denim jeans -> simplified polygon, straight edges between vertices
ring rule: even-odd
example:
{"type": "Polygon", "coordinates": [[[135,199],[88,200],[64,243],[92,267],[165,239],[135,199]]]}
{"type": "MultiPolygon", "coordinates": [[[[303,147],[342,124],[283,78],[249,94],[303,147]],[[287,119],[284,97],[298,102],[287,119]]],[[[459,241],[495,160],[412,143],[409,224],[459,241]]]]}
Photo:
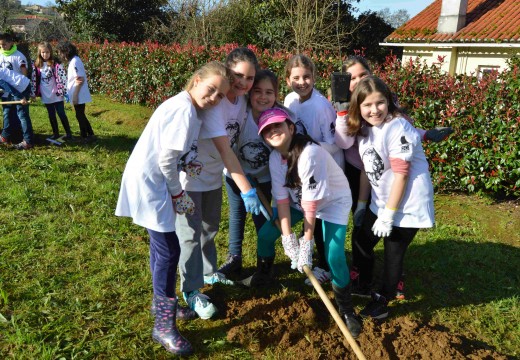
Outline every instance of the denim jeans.
{"type": "MultiPolygon", "coordinates": [[[[244,237],[245,224],[247,213],[242,199],[240,194],[240,190],[233,180],[227,176],[225,178],[229,209],[229,240],[228,253],[231,255],[242,255],[242,245],[244,237]]],[[[259,183],[258,188],[265,196],[270,203],[271,199],[271,182],[266,182],[264,183],[259,183]]],[[[257,215],[252,214],[252,219],[254,223],[257,233],[266,221],[265,217],[261,214],[257,215]]]]}
{"type": "MultiPolygon", "coordinates": [[[[14,116],[16,113],[21,124],[23,135],[24,140],[29,144],[33,144],[33,131],[32,124],[29,113],[29,105],[15,104],[8,105],[3,105],[3,127],[2,136],[7,139],[10,139],[14,127],[10,116],[14,116]]],[[[3,97],[1,101],[6,101],[21,100],[9,93],[8,97],[3,97]]],[[[27,100],[30,96],[30,85],[21,93],[27,100]]]]}
{"type": "Polygon", "coordinates": [[[179,262],[180,250],[179,240],[175,232],[171,232],[163,233],[147,229],[150,236],[150,266],[152,277],[153,289],[154,295],[169,297],[175,297],[176,275],[177,267],[179,262]]]}

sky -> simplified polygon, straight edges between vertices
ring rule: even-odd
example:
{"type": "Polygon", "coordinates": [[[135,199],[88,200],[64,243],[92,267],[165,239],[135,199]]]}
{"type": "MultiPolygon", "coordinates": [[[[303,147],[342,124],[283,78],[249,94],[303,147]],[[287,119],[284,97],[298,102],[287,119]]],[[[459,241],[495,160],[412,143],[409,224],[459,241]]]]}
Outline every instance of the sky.
{"type": "MultiPolygon", "coordinates": [[[[398,10],[403,9],[407,10],[410,15],[410,17],[414,17],[416,15],[435,0],[396,0],[392,1],[386,0],[361,0],[358,4],[354,5],[359,8],[361,12],[369,10],[376,12],[385,8],[389,8],[392,13],[398,10]]],[[[31,4],[42,5],[46,5],[49,3],[56,3],[52,0],[22,0],[23,5],[31,4]]]]}
{"type": "Polygon", "coordinates": [[[368,11],[368,10],[376,12],[385,8],[389,8],[391,12],[394,12],[402,9],[407,10],[411,18],[413,17],[423,10],[432,3],[435,1],[433,0],[396,0],[392,1],[386,0],[362,0],[353,6],[359,8],[361,12],[368,11]]]}

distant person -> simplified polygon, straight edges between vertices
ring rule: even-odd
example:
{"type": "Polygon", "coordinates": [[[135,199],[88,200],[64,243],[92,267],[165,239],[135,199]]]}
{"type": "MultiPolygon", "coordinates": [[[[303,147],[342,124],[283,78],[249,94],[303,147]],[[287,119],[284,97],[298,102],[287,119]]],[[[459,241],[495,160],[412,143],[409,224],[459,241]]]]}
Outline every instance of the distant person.
{"type": "MultiPolygon", "coordinates": [[[[15,149],[22,150],[32,149],[33,145],[33,131],[32,124],[29,112],[29,102],[24,102],[19,104],[9,104],[3,105],[3,129],[0,138],[0,144],[9,145],[11,144],[12,131],[14,127],[13,121],[17,116],[21,124],[23,135],[23,141],[13,146],[15,149]]],[[[27,59],[17,48],[12,34],[4,33],[0,35],[0,68],[6,69],[11,71],[15,74],[27,76],[28,72],[27,65],[27,59]]],[[[9,92],[5,92],[2,96],[2,102],[21,100],[9,92]]],[[[27,100],[30,99],[30,85],[22,93],[23,98],[27,100]]]]}
{"type": "Polygon", "coordinates": [[[57,45],[57,50],[61,58],[69,62],[68,64],[67,81],[67,92],[74,108],[79,125],[81,138],[85,142],[95,141],[96,138],[90,123],[85,113],[85,104],[92,101],[88,86],[87,75],[83,63],[79,57],[77,49],[73,44],[68,41],[62,41],[57,45]]]}
{"type": "Polygon", "coordinates": [[[72,135],[68,119],[65,112],[64,101],[67,89],[67,77],[64,68],[58,59],[54,58],[51,44],[47,42],[43,42],[38,45],[38,50],[37,57],[33,64],[32,79],[32,92],[34,97],[39,96],[46,107],[48,114],[53,134],[50,138],[56,141],[60,136],[56,114],[58,114],[66,134],[65,139],[69,140],[72,139],[72,135]]]}

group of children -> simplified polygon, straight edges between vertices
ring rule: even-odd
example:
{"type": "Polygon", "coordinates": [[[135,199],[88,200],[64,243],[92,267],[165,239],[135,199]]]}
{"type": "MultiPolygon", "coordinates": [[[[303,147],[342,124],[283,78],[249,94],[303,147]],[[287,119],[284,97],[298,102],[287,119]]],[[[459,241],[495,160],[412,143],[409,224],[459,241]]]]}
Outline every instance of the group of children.
{"type": "Polygon", "coordinates": [[[60,136],[57,120],[58,115],[65,131],[64,140],[72,140],[72,133],[65,110],[64,101],[70,101],[73,105],[80,129],[81,138],[86,142],[95,140],[94,132],[85,114],[85,104],[91,101],[85,69],[75,46],[67,41],[63,41],[58,44],[57,50],[61,58],[68,62],[68,69],[66,73],[60,60],[54,56],[51,44],[47,42],[43,42],[38,45],[37,57],[34,62],[29,62],[24,54],[19,51],[12,35],[4,32],[0,37],[0,87],[3,91],[2,97],[3,109],[3,128],[0,138],[0,144],[10,145],[16,125],[20,123],[24,139],[20,143],[12,145],[17,150],[30,150],[34,145],[34,135],[29,110],[30,100],[40,97],[47,110],[53,134],[50,139],[56,141],[60,136]]]}
{"type": "Polygon", "coordinates": [[[212,61],[194,73],[184,91],[164,102],[154,113],[138,141],[125,168],[115,215],[132,217],[134,223],[146,228],[150,236],[150,264],[153,288],[152,312],[155,318],[152,338],[173,353],[183,355],[193,353],[193,347],[177,330],[176,319],[211,318],[218,311],[208,296],[200,292],[204,285],[217,283],[234,284],[227,278],[242,269],[242,243],[247,212],[251,212],[257,233],[257,268],[253,275],[239,282],[253,288],[271,283],[276,241],[281,235],[285,254],[290,258],[292,268],[303,272],[304,265],[312,268],[314,242],[318,253],[318,266],[312,270],[321,283],[330,280],[339,311],[352,335],[357,338],[362,329],[362,321],[352,305],[352,295],[371,290],[375,246],[382,237],[385,243],[383,286],[372,293],[372,301],[361,311],[360,316],[382,319],[388,316],[387,304],[394,297],[403,269],[404,254],[418,229],[433,226],[433,192],[421,140],[426,139],[440,141],[450,133],[447,129],[434,129],[420,133],[398,107],[388,87],[379,79],[371,75],[367,64],[362,58],[352,57],[342,69],[352,74],[350,103],[331,103],[314,88],[316,76],[313,62],[305,55],[295,55],[287,64],[285,78],[292,91],[281,105],[278,101],[278,79],[272,71],[260,69],[255,54],[248,48],[237,48],[228,55],[224,64],[212,61]],[[223,172],[225,177],[229,208],[229,250],[225,261],[219,268],[214,240],[220,224],[223,172]],[[354,271],[349,272],[345,252],[345,240],[350,211],[354,211],[353,252],[354,271]],[[180,272],[180,288],[188,308],[179,306],[175,288],[177,267],[180,272]],[[274,202],[271,217],[258,196],[274,202]],[[292,227],[303,219],[303,230],[297,236],[292,227]],[[351,277],[358,287],[353,291],[351,277]]]}

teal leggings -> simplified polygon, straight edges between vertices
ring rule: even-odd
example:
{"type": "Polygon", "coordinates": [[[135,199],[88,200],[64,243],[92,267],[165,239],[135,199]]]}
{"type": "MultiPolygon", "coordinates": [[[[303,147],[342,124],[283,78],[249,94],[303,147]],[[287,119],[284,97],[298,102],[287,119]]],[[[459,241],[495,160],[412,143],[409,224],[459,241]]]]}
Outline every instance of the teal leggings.
{"type": "MultiPolygon", "coordinates": [[[[326,221],[322,221],[322,227],[325,251],[325,256],[331,271],[332,279],[333,284],[341,288],[347,286],[350,280],[350,276],[344,249],[347,226],[331,223],[326,221]]],[[[268,221],[258,230],[257,249],[258,257],[275,257],[275,242],[281,236],[280,232],[272,221],[268,221]]],[[[291,227],[303,219],[303,214],[299,211],[291,207],[291,227]]]]}

